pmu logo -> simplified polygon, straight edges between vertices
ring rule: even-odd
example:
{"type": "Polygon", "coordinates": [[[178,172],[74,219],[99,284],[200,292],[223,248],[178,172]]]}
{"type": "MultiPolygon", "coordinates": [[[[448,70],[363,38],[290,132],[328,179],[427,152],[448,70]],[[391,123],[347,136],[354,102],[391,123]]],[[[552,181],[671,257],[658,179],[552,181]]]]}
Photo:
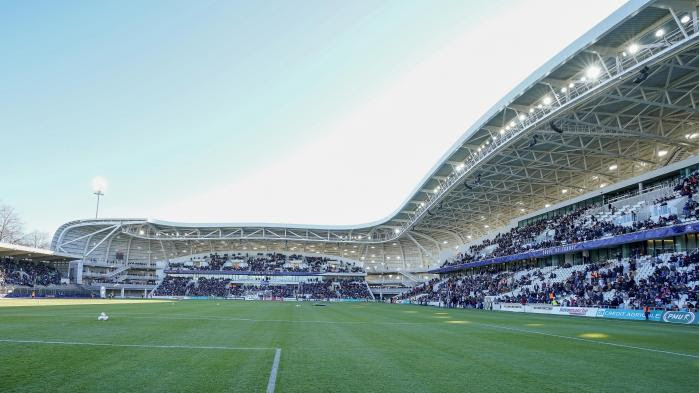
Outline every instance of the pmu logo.
{"type": "Polygon", "coordinates": [[[691,324],[695,319],[695,313],[675,311],[670,311],[664,313],[662,318],[664,322],[675,323],[691,324]]]}

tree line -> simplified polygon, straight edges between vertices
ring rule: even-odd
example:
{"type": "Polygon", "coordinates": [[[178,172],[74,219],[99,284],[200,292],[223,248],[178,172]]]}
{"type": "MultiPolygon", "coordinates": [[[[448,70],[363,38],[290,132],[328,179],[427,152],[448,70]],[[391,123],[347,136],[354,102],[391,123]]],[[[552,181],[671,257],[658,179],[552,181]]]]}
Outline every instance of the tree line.
{"type": "Polygon", "coordinates": [[[25,225],[18,212],[14,207],[0,202],[0,242],[16,244],[38,248],[43,248],[48,249],[50,246],[50,237],[49,233],[35,230],[26,232],[25,225]]]}

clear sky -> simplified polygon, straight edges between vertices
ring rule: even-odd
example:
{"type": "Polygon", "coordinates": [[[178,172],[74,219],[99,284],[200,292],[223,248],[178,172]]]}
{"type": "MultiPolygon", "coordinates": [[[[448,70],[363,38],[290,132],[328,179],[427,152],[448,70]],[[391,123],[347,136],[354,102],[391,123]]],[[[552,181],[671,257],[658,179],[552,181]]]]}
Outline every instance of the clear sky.
{"type": "Polygon", "coordinates": [[[623,0],[551,1],[344,0],[300,1],[0,1],[0,200],[17,208],[29,228],[51,232],[67,220],[94,217],[93,177],[102,176],[109,182],[100,210],[100,217],[145,217],[176,221],[215,222],[272,222],[343,225],[370,222],[386,217],[406,199],[417,184],[470,125],[524,78],[622,4],[623,0]]]}

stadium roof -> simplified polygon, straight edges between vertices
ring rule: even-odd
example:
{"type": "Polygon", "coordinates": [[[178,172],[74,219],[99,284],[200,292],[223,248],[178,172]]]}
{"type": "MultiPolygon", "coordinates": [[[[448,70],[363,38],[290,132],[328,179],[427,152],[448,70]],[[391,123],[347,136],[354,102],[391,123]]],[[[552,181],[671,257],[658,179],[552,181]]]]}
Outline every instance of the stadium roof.
{"type": "Polygon", "coordinates": [[[81,259],[81,255],[77,255],[26,246],[19,245],[0,242],[0,257],[12,257],[24,259],[30,259],[40,261],[65,261],[81,259]]]}
{"type": "Polygon", "coordinates": [[[316,242],[325,253],[340,254],[353,251],[367,262],[398,266],[424,266],[435,261],[440,252],[468,242],[510,222],[514,218],[575,198],[693,156],[699,147],[699,116],[696,105],[696,90],[699,85],[699,24],[696,1],[655,1],[639,0],[629,2],[581,37],[537,70],[480,118],[440,160],[401,206],[386,219],[360,226],[321,226],[274,224],[248,224],[176,223],[144,219],[84,220],[67,223],[56,232],[52,247],[63,251],[68,230],[89,227],[101,233],[121,233],[150,242],[170,242],[178,253],[177,242],[210,242],[244,241],[267,242],[268,249],[305,247],[316,242]]]}

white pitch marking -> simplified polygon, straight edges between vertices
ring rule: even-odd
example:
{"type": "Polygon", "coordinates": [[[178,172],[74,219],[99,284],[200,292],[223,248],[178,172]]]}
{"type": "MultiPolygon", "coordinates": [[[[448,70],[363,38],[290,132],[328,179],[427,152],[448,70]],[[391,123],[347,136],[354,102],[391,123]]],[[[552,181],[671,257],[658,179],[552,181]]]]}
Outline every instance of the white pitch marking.
{"type": "Polygon", "coordinates": [[[530,330],[525,329],[521,329],[503,326],[480,323],[477,322],[474,324],[495,328],[514,331],[516,332],[542,335],[546,336],[579,341],[599,344],[631,349],[642,350],[646,351],[680,356],[699,359],[699,355],[688,354],[682,353],[649,348],[640,347],[628,345],[588,339],[583,338],[566,336],[530,330]]]}
{"type": "Polygon", "coordinates": [[[151,348],[174,349],[223,350],[271,350],[276,348],[256,347],[237,347],[215,346],[198,346],[176,345],[160,345],[138,344],[123,344],[101,343],[66,341],[41,340],[29,339],[19,340],[21,339],[0,339],[0,342],[13,343],[39,344],[56,345],[73,345],[96,346],[119,347],[151,348]]]}
{"type": "Polygon", "coordinates": [[[281,354],[281,348],[276,348],[272,367],[269,378],[266,393],[274,393],[276,384],[277,373],[281,354]]]}

